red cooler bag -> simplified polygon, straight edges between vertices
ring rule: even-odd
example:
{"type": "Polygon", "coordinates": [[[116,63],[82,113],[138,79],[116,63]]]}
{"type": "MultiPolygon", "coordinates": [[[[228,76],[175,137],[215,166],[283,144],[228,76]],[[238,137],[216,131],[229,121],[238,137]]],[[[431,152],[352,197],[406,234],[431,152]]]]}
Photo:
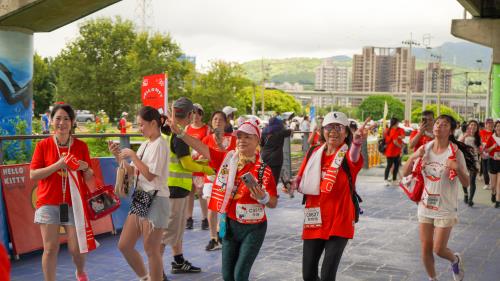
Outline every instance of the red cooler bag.
{"type": "Polygon", "coordinates": [[[121,202],[118,196],[114,192],[114,187],[111,185],[107,185],[97,189],[95,192],[90,194],[87,201],[89,213],[91,220],[97,220],[110,214],[120,207],[121,202]]]}
{"type": "Polygon", "coordinates": [[[399,187],[400,186],[404,192],[409,198],[411,200],[417,203],[421,201],[422,196],[424,188],[424,179],[422,175],[422,158],[419,158],[416,163],[412,172],[409,176],[403,178],[400,183],[399,187]]]}

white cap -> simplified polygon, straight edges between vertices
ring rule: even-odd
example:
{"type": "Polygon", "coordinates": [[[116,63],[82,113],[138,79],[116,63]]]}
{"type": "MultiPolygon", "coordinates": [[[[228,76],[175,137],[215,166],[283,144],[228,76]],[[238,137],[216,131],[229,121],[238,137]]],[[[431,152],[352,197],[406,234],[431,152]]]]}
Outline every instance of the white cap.
{"type": "Polygon", "coordinates": [[[204,110],[202,106],[198,103],[194,103],[193,106],[195,109],[200,110],[203,112],[204,112],[204,110]]]}
{"type": "Polygon", "coordinates": [[[324,118],[322,124],[323,127],[329,124],[337,123],[348,127],[349,123],[347,116],[344,113],[340,112],[329,112],[324,118]]]}
{"type": "Polygon", "coordinates": [[[225,106],[222,110],[225,114],[227,116],[231,114],[232,113],[237,111],[237,108],[234,108],[230,106],[225,106]]]}
{"type": "Polygon", "coordinates": [[[121,116],[122,115],[123,116],[127,116],[129,114],[126,112],[122,112],[121,116]]]}
{"type": "Polygon", "coordinates": [[[247,121],[245,122],[239,126],[237,130],[233,132],[233,136],[234,134],[236,136],[238,132],[243,132],[249,134],[257,135],[260,140],[261,135],[260,128],[259,128],[257,123],[252,121],[247,121]]]}

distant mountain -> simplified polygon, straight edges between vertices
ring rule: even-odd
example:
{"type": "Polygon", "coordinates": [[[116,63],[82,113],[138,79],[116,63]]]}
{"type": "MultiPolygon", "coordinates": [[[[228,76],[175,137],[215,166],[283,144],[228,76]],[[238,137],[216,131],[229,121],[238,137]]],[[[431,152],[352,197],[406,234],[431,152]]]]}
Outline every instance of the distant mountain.
{"type": "Polygon", "coordinates": [[[480,68],[481,70],[485,71],[489,70],[492,57],[492,49],[481,45],[467,42],[458,42],[454,43],[450,42],[445,42],[444,44],[438,47],[428,50],[424,48],[415,48],[413,51],[413,55],[419,60],[428,61],[431,59],[430,54],[437,55],[442,57],[442,62],[448,65],[457,66],[463,68],[475,69],[476,70],[480,68]],[[477,62],[478,59],[482,62],[477,62]]]}
{"type": "MultiPolygon", "coordinates": [[[[417,59],[417,69],[421,69],[425,68],[426,64],[431,61],[436,61],[436,58],[432,58],[430,54],[437,55],[441,55],[444,67],[451,68],[457,73],[462,73],[465,71],[477,71],[480,67],[482,71],[487,71],[490,65],[492,50],[484,46],[466,42],[447,42],[440,46],[429,50],[424,48],[416,48],[412,50],[417,59]],[[480,64],[475,61],[481,60],[480,64]]],[[[263,76],[262,65],[264,66],[266,78],[272,82],[279,83],[288,82],[293,83],[297,82],[304,85],[305,89],[314,89],[315,68],[319,66],[325,58],[300,58],[270,59],[249,61],[242,64],[247,73],[247,77],[256,82],[260,82],[263,76]]],[[[335,65],[348,67],[352,67],[352,58],[345,55],[331,57],[335,65]]],[[[452,79],[453,91],[462,91],[465,83],[463,77],[458,75],[452,79]]],[[[478,79],[482,78],[484,76],[479,74],[478,79]]],[[[361,54],[361,47],[359,52],[361,54]]]]}

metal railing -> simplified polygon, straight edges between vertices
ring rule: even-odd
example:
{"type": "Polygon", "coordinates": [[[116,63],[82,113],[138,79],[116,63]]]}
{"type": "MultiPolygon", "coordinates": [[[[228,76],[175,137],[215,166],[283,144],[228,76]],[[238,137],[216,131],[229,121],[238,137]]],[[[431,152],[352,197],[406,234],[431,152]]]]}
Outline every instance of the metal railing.
{"type": "MultiPolygon", "coordinates": [[[[131,137],[142,137],[142,134],[132,134],[110,133],[105,133],[101,134],[74,134],[73,136],[77,138],[99,138],[99,139],[111,137],[119,137],[121,146],[124,147],[130,148],[131,143],[130,140],[131,137]]],[[[0,164],[4,164],[4,159],[3,142],[8,141],[16,141],[29,140],[44,139],[52,135],[18,135],[0,136],[0,164]]]]}

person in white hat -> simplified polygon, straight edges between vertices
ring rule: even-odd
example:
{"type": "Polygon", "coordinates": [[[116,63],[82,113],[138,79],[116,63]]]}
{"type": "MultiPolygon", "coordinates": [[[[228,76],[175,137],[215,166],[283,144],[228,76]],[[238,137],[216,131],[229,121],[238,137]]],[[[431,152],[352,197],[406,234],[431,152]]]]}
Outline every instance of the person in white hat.
{"type": "Polygon", "coordinates": [[[356,206],[358,198],[354,196],[355,192],[354,184],[358,173],[363,165],[363,159],[361,155],[361,145],[367,137],[368,133],[366,126],[370,118],[353,134],[349,128],[349,122],[346,115],[341,112],[330,112],[325,117],[322,123],[321,134],[325,141],[322,145],[310,148],[301,166],[292,186],[292,190],[296,188],[305,195],[305,218],[303,228],[303,256],[302,271],[304,280],[335,280],[341,257],[348,240],[353,238],[354,232],[354,225],[357,220],[358,210],[356,206]],[[320,278],[318,276],[318,266],[320,258],[325,251],[320,278]]]}
{"type": "Polygon", "coordinates": [[[127,130],[127,121],[126,116],[127,118],[128,114],[127,112],[122,112],[121,117],[121,119],[119,121],[118,128],[120,129],[120,133],[122,134],[126,134],[127,130]]]}
{"type": "Polygon", "coordinates": [[[228,133],[232,133],[235,124],[234,119],[235,118],[234,113],[235,112],[237,111],[237,108],[234,108],[230,106],[225,106],[222,110],[226,116],[229,122],[228,123],[227,127],[225,128],[225,132],[228,133]]]}
{"type": "Polygon", "coordinates": [[[181,137],[183,141],[196,150],[210,161],[210,166],[218,171],[213,185],[212,194],[209,204],[210,209],[214,209],[226,217],[221,218],[220,233],[222,240],[222,276],[224,280],[248,280],[251,268],[259,252],[265,237],[267,226],[265,207],[275,208],[277,204],[277,193],[276,184],[270,167],[262,163],[257,149],[261,134],[259,127],[253,122],[244,122],[234,133],[237,137],[237,150],[225,151],[218,151],[204,144],[197,139],[182,133],[173,115],[169,121],[172,131],[181,137]]]}

